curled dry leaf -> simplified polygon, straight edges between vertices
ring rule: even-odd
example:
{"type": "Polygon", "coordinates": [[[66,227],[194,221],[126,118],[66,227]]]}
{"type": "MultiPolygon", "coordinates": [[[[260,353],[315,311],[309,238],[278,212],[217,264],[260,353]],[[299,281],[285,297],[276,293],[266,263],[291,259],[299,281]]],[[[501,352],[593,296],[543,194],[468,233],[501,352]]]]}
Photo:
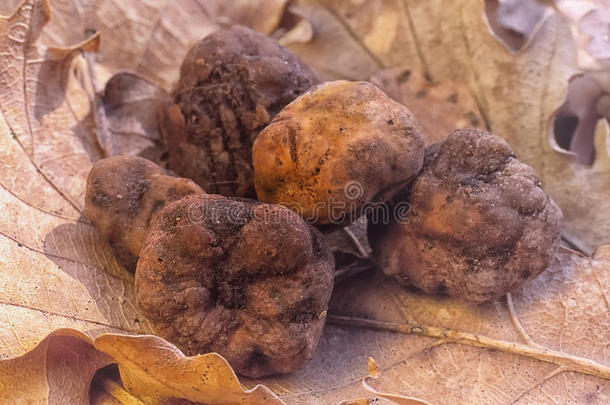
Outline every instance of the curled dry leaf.
{"type": "Polygon", "coordinates": [[[292,12],[308,20],[313,30],[313,40],[308,42],[294,41],[286,45],[288,49],[295,53],[312,68],[317,71],[320,80],[334,80],[340,78],[355,80],[365,78],[382,67],[378,60],[368,50],[364,45],[352,37],[349,31],[345,30],[344,26],[322,2],[312,1],[303,1],[291,6],[292,12]]]}
{"type": "Polygon", "coordinates": [[[243,389],[228,362],[219,355],[212,353],[191,357],[187,357],[173,345],[156,336],[136,336],[102,335],[97,338],[94,343],[95,348],[112,356],[119,365],[122,381],[126,389],[147,404],[160,404],[169,399],[176,398],[185,399],[196,403],[217,404],[235,404],[270,405],[283,403],[274,393],[264,386],[258,385],[248,391],[243,389]]]}
{"type": "Polygon", "coordinates": [[[124,72],[113,76],[106,84],[104,92],[100,95],[103,109],[94,112],[108,123],[106,127],[97,126],[97,132],[98,142],[106,144],[105,149],[107,155],[120,155],[129,154],[138,155],[159,163],[163,150],[160,146],[160,136],[157,124],[157,112],[161,104],[169,101],[169,97],[165,91],[134,73],[124,72]],[[103,134],[99,132],[107,131],[103,134]]]}
{"type": "Polygon", "coordinates": [[[556,0],[556,9],[565,19],[569,26],[577,46],[579,67],[584,70],[606,70],[610,69],[610,43],[608,39],[608,21],[610,21],[610,1],[606,0],[597,0],[593,1],[581,0],[556,0]]]}
{"type": "Polygon", "coordinates": [[[313,26],[309,20],[299,13],[299,10],[292,6],[288,6],[287,12],[282,20],[283,21],[273,35],[277,40],[279,44],[285,47],[295,43],[308,43],[314,38],[314,30],[313,26]]]}
{"type": "Polygon", "coordinates": [[[89,387],[96,371],[100,368],[113,362],[109,356],[99,351],[95,350],[87,336],[73,329],[60,329],[51,333],[34,348],[22,356],[0,362],[0,402],[4,404],[14,403],[45,404],[67,404],[84,405],[89,404],[89,387]]]}
{"type": "MultiPolygon", "coordinates": [[[[107,75],[119,68],[132,68],[166,87],[177,77],[177,64],[190,44],[219,23],[216,2],[171,2],[162,7],[157,3],[105,1],[90,3],[75,18],[72,0],[54,0],[53,9],[61,16],[43,28],[49,17],[46,0],[26,0],[15,15],[0,20],[0,50],[4,56],[0,77],[0,260],[0,357],[0,380],[8,388],[19,381],[8,375],[23,376],[32,399],[60,404],[65,397],[83,398],[89,374],[109,361],[71,331],[61,338],[74,353],[92,360],[74,366],[57,361],[66,351],[43,337],[60,328],[73,328],[91,338],[105,332],[150,333],[150,326],[135,310],[131,275],[118,266],[107,244],[80,218],[87,171],[104,153],[95,138],[89,94],[79,85],[87,79],[80,51],[95,44],[95,39],[70,48],[47,48],[43,44],[74,43],[84,39],[87,26],[101,31],[105,41],[96,71],[107,75]],[[50,379],[63,364],[61,379],[50,379]]],[[[609,403],[607,388],[609,308],[606,286],[610,284],[610,248],[604,246],[593,259],[562,250],[552,268],[507,301],[497,301],[478,307],[402,289],[369,271],[339,285],[332,309],[338,325],[329,325],[312,362],[290,375],[263,381],[289,403],[335,402],[367,395],[361,386],[363,363],[369,355],[377,359],[384,373],[383,391],[411,394],[434,402],[541,403],[571,399],[577,402],[609,403]]],[[[311,23],[314,38],[309,42],[296,42],[289,46],[328,77],[366,78],[379,68],[408,65],[438,82],[452,81],[466,83],[490,129],[508,139],[522,158],[538,169],[553,197],[561,203],[567,218],[566,234],[581,247],[590,250],[609,235],[608,201],[604,191],[609,188],[610,159],[602,146],[608,141],[607,128],[599,126],[596,141],[597,157],[592,167],[579,167],[552,149],[547,139],[550,117],[564,100],[568,79],[577,71],[576,52],[569,28],[560,16],[549,15],[525,49],[514,56],[488,32],[481,2],[461,0],[453,2],[298,0],[293,3],[311,23]]],[[[169,362],[190,362],[160,343],[157,347],[169,362]]],[[[144,392],[137,382],[149,379],[131,378],[133,391],[144,392]]],[[[141,123],[117,120],[118,126],[138,127],[141,123]]],[[[243,380],[252,388],[260,381],[243,380]]],[[[154,350],[144,343],[140,350],[154,350]]]]}
{"type": "Polygon", "coordinates": [[[156,336],[131,336],[104,334],[94,339],[73,329],[60,329],[51,333],[32,350],[20,357],[0,362],[0,402],[9,403],[89,404],[89,387],[97,370],[111,363],[118,363],[124,387],[146,404],[160,404],[171,399],[186,399],[196,403],[219,404],[282,404],[283,402],[268,389],[263,386],[257,386],[249,390],[243,389],[227,361],[215,353],[186,358],[176,347],[156,336]]]}
{"type": "Polygon", "coordinates": [[[610,106],[610,74],[599,72],[589,72],[571,79],[569,86],[566,99],[553,118],[553,131],[550,135],[550,143],[556,151],[574,158],[574,161],[584,165],[593,165],[598,157],[604,158],[606,146],[602,145],[595,145],[595,130],[599,120],[610,118],[610,110],[605,106],[610,106]]]}
{"type": "Polygon", "coordinates": [[[11,17],[0,19],[0,50],[9,57],[2,61],[7,65],[0,76],[0,109],[2,120],[0,126],[0,200],[2,216],[0,223],[0,254],[3,270],[0,274],[0,305],[3,316],[0,322],[1,339],[0,354],[3,358],[19,356],[36,346],[47,334],[58,328],[71,327],[92,334],[108,331],[130,330],[144,332],[150,330],[146,322],[139,320],[133,299],[132,277],[119,267],[106,244],[101,241],[94,229],[80,218],[87,175],[93,159],[99,159],[101,152],[93,139],[90,103],[77,78],[83,72],[77,68],[81,50],[95,45],[98,37],[71,48],[46,48],[35,40],[49,17],[47,1],[27,0],[11,17]]]}
{"type": "Polygon", "coordinates": [[[545,6],[545,1],[541,0],[485,0],[485,15],[491,30],[511,51],[515,52],[525,47],[529,40],[534,36],[537,29],[539,28],[544,17],[550,13],[551,9],[545,6]]]}

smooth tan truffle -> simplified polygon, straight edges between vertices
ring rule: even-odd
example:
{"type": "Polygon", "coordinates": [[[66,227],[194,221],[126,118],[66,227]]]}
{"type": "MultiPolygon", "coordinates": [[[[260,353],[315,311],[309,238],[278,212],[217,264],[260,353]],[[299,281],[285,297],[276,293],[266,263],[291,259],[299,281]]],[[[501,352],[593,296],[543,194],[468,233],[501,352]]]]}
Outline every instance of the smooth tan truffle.
{"type": "Polygon", "coordinates": [[[381,270],[404,284],[411,284],[429,293],[439,293],[478,303],[496,298],[514,290],[546,269],[552,261],[560,239],[561,211],[542,188],[539,178],[531,167],[517,160],[512,149],[504,140],[485,131],[473,130],[458,130],[449,135],[446,140],[428,149],[423,169],[406,191],[396,196],[394,203],[409,203],[409,214],[398,218],[394,214],[391,223],[369,223],[369,240],[381,270]]]}
{"type": "Polygon", "coordinates": [[[211,33],[192,47],[182,63],[180,79],[173,92],[173,100],[168,106],[163,106],[159,115],[162,138],[169,153],[169,168],[182,176],[190,178],[203,187],[207,192],[240,197],[255,197],[251,157],[252,143],[257,135],[284,106],[318,82],[311,70],[293,54],[268,37],[243,26],[234,26],[211,33]]]}
{"type": "Polygon", "coordinates": [[[188,355],[216,352],[226,358],[237,373],[251,377],[290,372],[311,358],[321,335],[333,283],[334,260],[330,249],[320,232],[304,222],[297,214],[282,206],[265,204],[249,200],[228,198],[217,195],[206,195],[202,197],[188,197],[166,207],[151,228],[137,266],[135,285],[139,308],[152,323],[160,335],[173,342],[188,355]]]}
{"type": "Polygon", "coordinates": [[[87,184],[84,215],[110,243],[120,264],[129,270],[134,272],[139,253],[151,222],[165,205],[188,195],[203,194],[203,190],[195,183],[187,179],[175,177],[175,175],[152,162],[142,158],[131,156],[116,156],[97,161],[89,173],[87,184]]]}
{"type": "Polygon", "coordinates": [[[420,123],[406,107],[392,100],[373,84],[366,82],[333,81],[319,85],[286,106],[258,136],[253,147],[254,179],[258,200],[285,205],[299,213],[309,222],[320,224],[347,224],[361,217],[365,203],[383,202],[405,186],[423,166],[424,142],[420,123]]]}

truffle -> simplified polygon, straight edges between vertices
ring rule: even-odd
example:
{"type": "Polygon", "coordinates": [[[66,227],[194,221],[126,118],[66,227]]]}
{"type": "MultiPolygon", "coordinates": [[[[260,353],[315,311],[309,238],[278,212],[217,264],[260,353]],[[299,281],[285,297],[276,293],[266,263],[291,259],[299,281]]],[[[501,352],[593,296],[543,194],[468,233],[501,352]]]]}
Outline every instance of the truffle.
{"type": "Polygon", "coordinates": [[[319,224],[345,225],[354,221],[364,213],[369,205],[385,201],[402,188],[420,171],[423,162],[424,144],[421,124],[407,108],[392,100],[373,84],[366,82],[335,81],[318,85],[286,106],[258,136],[253,147],[253,159],[256,191],[259,200],[287,206],[301,214],[307,221],[319,224]]]}
{"type": "Polygon", "coordinates": [[[159,117],[163,142],[169,152],[169,168],[182,176],[191,178],[208,192],[230,196],[255,197],[252,176],[251,151],[252,143],[257,135],[285,105],[316,83],[314,73],[294,55],[279,45],[272,39],[243,26],[234,26],[227,29],[220,29],[204,38],[189,51],[182,64],[179,82],[173,92],[173,102],[162,107],[159,117]]]}
{"type": "Polygon", "coordinates": [[[203,194],[203,190],[196,184],[190,180],[177,177],[172,173],[145,159],[131,156],[116,156],[97,161],[89,173],[87,184],[84,215],[110,243],[120,264],[134,272],[139,253],[151,222],[165,205],[188,195],[203,194]]]}
{"type": "Polygon", "coordinates": [[[560,209],[545,192],[535,171],[529,166],[517,160],[511,148],[503,139],[481,130],[458,130],[449,135],[446,141],[433,145],[427,153],[423,169],[406,191],[396,196],[394,202],[410,205],[407,215],[394,215],[389,224],[379,222],[369,224],[369,239],[379,266],[383,272],[404,284],[411,284],[429,293],[444,293],[467,301],[482,302],[496,298],[514,290],[527,280],[534,278],[550,264],[559,242],[562,216],[560,209]]]}
{"type": "Polygon", "coordinates": [[[138,306],[160,335],[173,342],[188,355],[216,352],[226,358],[237,373],[251,377],[290,372],[312,356],[322,332],[333,283],[334,260],[330,250],[319,231],[307,224],[295,213],[284,207],[216,195],[205,195],[201,197],[187,197],[166,207],[150,230],[138,263],[135,282],[138,306]]]}

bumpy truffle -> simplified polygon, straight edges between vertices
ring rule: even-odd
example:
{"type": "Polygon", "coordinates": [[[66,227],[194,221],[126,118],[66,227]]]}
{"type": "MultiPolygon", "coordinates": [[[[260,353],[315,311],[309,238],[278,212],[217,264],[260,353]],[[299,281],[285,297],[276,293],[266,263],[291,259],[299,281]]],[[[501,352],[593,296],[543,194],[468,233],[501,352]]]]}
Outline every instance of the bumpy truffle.
{"type": "Polygon", "coordinates": [[[334,81],[317,86],[285,107],[275,118],[272,123],[259,134],[253,146],[253,158],[257,196],[262,201],[289,206],[309,221],[321,224],[348,224],[361,216],[365,204],[385,201],[407,184],[422,167],[424,151],[424,142],[420,123],[408,109],[392,100],[373,84],[366,82],[334,81]]]}
{"type": "Polygon", "coordinates": [[[498,297],[516,289],[524,282],[536,276],[550,264],[556,250],[560,236],[561,211],[541,187],[540,179],[532,168],[516,159],[513,150],[503,139],[480,130],[457,130],[444,141],[431,147],[427,154],[423,169],[403,195],[397,195],[396,200],[410,204],[408,215],[401,216],[395,211],[390,224],[369,224],[369,239],[380,268],[386,274],[394,277],[404,284],[411,284],[429,293],[443,293],[472,302],[482,302],[498,297]]]}
{"type": "Polygon", "coordinates": [[[266,36],[241,26],[235,26],[228,29],[221,29],[204,38],[191,49],[182,64],[180,80],[173,93],[174,102],[162,108],[160,118],[162,137],[169,152],[169,167],[178,174],[192,179],[208,192],[241,197],[255,197],[252,176],[251,153],[252,143],[260,130],[288,103],[316,83],[315,75],[297,57],[266,36]]]}
{"type": "Polygon", "coordinates": [[[166,207],[152,227],[139,260],[136,275],[137,301],[142,312],[154,325],[158,333],[174,343],[189,355],[214,351],[224,356],[238,373],[252,377],[292,371],[311,357],[320,338],[333,284],[334,261],[330,250],[320,233],[287,208],[215,195],[206,195],[202,197],[188,197],[166,207]]]}
{"type": "Polygon", "coordinates": [[[203,190],[196,184],[190,180],[176,177],[170,172],[145,159],[131,156],[116,156],[97,161],[89,173],[86,192],[85,216],[109,242],[115,252],[118,260],[126,269],[134,271],[139,253],[151,222],[165,205],[188,195],[203,194],[203,190]]]}

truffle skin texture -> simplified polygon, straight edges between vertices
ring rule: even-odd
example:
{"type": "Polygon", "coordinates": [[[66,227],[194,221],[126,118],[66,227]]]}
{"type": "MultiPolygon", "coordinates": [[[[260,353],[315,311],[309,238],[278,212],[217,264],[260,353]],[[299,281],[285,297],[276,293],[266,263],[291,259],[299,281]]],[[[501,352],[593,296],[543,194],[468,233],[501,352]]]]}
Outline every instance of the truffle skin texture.
{"type": "Polygon", "coordinates": [[[307,221],[311,223],[344,225],[352,222],[362,215],[367,204],[382,202],[392,197],[395,192],[403,188],[423,167],[424,143],[421,124],[407,108],[391,99],[373,84],[366,82],[335,81],[319,85],[286,106],[258,136],[253,147],[256,192],[259,200],[287,206],[300,213],[307,221]]]}
{"type": "Polygon", "coordinates": [[[334,259],[328,246],[320,233],[288,208],[216,195],[205,195],[201,197],[189,197],[166,207],[149,233],[137,267],[135,285],[139,308],[155,327],[158,333],[178,346],[188,355],[216,352],[226,358],[237,373],[251,377],[290,372],[311,358],[322,332],[333,283],[334,259]]]}
{"type": "Polygon", "coordinates": [[[562,212],[541,187],[538,176],[532,168],[516,159],[512,148],[502,139],[480,130],[458,130],[449,135],[446,140],[433,146],[427,152],[423,169],[403,195],[397,196],[396,201],[410,204],[410,211],[398,221],[396,214],[387,226],[382,223],[369,224],[369,239],[380,268],[386,274],[394,277],[403,284],[411,284],[429,293],[445,293],[460,299],[478,303],[493,299],[515,290],[524,282],[537,276],[551,263],[559,242],[562,212]]]}
{"type": "Polygon", "coordinates": [[[187,195],[202,194],[203,190],[195,183],[187,179],[175,177],[175,175],[152,162],[142,158],[131,156],[116,156],[97,161],[89,173],[87,184],[84,215],[109,242],[120,264],[130,271],[135,271],[138,256],[151,222],[168,202],[173,202],[187,195]]]}
{"type": "Polygon", "coordinates": [[[190,50],[182,64],[180,80],[173,93],[173,103],[163,107],[159,118],[162,138],[169,153],[169,167],[180,175],[192,179],[210,193],[242,197],[255,197],[251,159],[252,143],[257,135],[283,107],[318,81],[309,68],[294,55],[279,45],[273,40],[246,27],[234,26],[227,29],[221,29],[207,36],[190,50]]]}

